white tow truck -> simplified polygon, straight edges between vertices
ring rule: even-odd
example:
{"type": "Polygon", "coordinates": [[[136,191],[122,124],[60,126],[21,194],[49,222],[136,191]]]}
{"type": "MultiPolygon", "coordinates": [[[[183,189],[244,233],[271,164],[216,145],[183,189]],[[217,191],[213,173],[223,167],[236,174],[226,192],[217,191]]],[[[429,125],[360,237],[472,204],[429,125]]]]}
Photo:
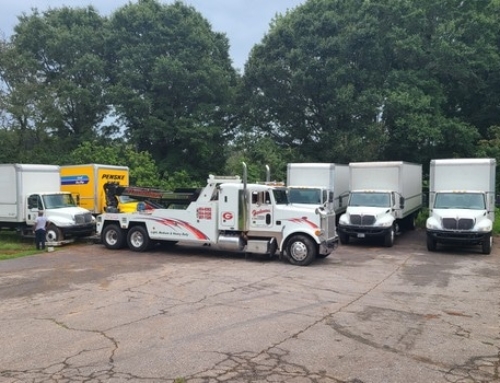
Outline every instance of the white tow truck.
{"type": "Polygon", "coordinates": [[[235,252],[274,255],[278,252],[280,259],[287,259],[291,264],[303,266],[309,265],[314,259],[327,257],[338,244],[335,221],[335,213],[326,207],[320,207],[316,209],[296,207],[288,203],[287,188],[261,184],[246,184],[246,171],[243,180],[238,176],[230,177],[209,175],[207,186],[191,193],[187,190],[175,193],[174,199],[179,200],[181,196],[189,203],[168,205],[168,195],[163,195],[163,205],[174,207],[144,210],[131,213],[114,213],[108,212],[98,216],[96,229],[104,245],[111,250],[127,246],[134,251],[145,251],[156,243],[163,242],[174,244],[178,242],[184,242],[192,244],[208,245],[217,249],[235,252]]]}

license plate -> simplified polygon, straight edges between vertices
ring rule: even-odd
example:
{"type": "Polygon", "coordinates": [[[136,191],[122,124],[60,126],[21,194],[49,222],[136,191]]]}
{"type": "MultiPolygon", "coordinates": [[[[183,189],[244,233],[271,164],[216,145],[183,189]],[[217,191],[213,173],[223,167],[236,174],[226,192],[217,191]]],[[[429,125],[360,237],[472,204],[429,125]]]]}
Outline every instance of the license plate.
{"type": "Polygon", "coordinates": [[[365,236],[365,234],[363,233],[358,233],[357,236],[359,238],[364,238],[365,236]]]}

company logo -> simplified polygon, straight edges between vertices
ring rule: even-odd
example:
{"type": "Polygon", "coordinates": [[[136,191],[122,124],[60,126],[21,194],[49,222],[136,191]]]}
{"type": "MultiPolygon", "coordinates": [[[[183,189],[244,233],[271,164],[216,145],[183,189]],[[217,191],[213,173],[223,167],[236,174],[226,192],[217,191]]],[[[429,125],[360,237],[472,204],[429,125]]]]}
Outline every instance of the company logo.
{"type": "Polygon", "coordinates": [[[110,180],[124,180],[125,176],[124,175],[108,174],[103,174],[101,178],[103,179],[110,180]]]}
{"type": "Polygon", "coordinates": [[[77,175],[73,176],[62,176],[61,179],[61,185],[84,185],[89,183],[89,177],[86,175],[77,175]]]}
{"type": "Polygon", "coordinates": [[[222,215],[223,219],[226,220],[232,220],[233,218],[233,214],[230,212],[224,212],[222,215]]]}
{"type": "Polygon", "coordinates": [[[253,210],[252,212],[252,216],[255,216],[253,217],[263,214],[271,213],[271,210],[269,209],[262,209],[260,210],[253,210]]]}

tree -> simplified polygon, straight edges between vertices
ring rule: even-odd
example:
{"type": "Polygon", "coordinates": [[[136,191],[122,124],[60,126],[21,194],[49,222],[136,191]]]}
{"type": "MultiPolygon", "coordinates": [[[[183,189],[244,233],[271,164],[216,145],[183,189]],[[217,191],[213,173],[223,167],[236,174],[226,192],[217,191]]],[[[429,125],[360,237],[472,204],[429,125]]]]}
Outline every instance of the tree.
{"type": "Polygon", "coordinates": [[[465,2],[458,0],[433,1],[367,0],[310,0],[286,14],[277,16],[261,43],[255,46],[245,67],[244,82],[249,104],[245,128],[270,137],[282,148],[297,149],[304,158],[313,161],[405,160],[426,163],[432,158],[447,156],[468,156],[474,154],[475,144],[486,127],[497,122],[498,114],[491,113],[498,108],[500,63],[497,40],[499,35],[498,14],[500,3],[492,1],[465,2]]]}
{"type": "Polygon", "coordinates": [[[237,74],[231,66],[228,51],[228,39],[222,34],[212,32],[209,23],[195,10],[178,1],[170,5],[163,5],[155,0],[140,0],[134,4],[129,4],[117,10],[111,17],[108,50],[113,54],[111,71],[113,102],[125,130],[126,137],[137,146],[138,150],[150,152],[163,173],[168,177],[180,170],[185,170],[195,178],[205,179],[210,171],[223,169],[224,162],[225,132],[227,128],[234,84],[237,80],[237,74]]]}
{"type": "Polygon", "coordinates": [[[32,14],[19,16],[19,23],[15,28],[10,42],[2,46],[2,56],[0,60],[0,73],[7,90],[3,98],[5,108],[12,119],[12,128],[18,131],[20,140],[31,142],[24,139],[28,133],[35,138],[32,147],[43,142],[44,150],[52,152],[56,156],[63,155],[83,141],[95,138],[99,132],[98,128],[108,114],[109,109],[105,91],[106,80],[104,54],[104,25],[105,19],[99,16],[93,7],[72,9],[65,7],[59,9],[52,9],[40,14],[35,8],[32,14]]]}
{"type": "Polygon", "coordinates": [[[119,166],[129,166],[130,184],[136,186],[159,187],[162,185],[158,170],[150,154],[146,152],[137,152],[129,145],[125,143],[116,142],[109,144],[85,142],[70,153],[68,157],[58,164],[63,165],[71,164],[75,165],[92,163],[103,164],[111,164],[119,166]]]}

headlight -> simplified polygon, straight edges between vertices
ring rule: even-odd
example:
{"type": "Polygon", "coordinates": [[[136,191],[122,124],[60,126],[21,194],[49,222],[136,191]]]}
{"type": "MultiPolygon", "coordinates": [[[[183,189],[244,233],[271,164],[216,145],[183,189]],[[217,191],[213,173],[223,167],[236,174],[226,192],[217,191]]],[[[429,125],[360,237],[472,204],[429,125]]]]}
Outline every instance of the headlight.
{"type": "Polygon", "coordinates": [[[492,231],[492,223],[489,219],[485,219],[480,222],[479,223],[477,226],[477,230],[480,232],[488,232],[492,231]]]}
{"type": "Polygon", "coordinates": [[[392,226],[392,222],[390,221],[382,221],[377,224],[377,226],[382,227],[388,227],[392,226]]]}
{"type": "Polygon", "coordinates": [[[339,219],[339,224],[346,225],[350,224],[349,223],[349,218],[347,214],[343,214],[339,219]]]}
{"type": "Polygon", "coordinates": [[[441,226],[439,222],[436,218],[432,217],[429,217],[426,222],[426,228],[429,230],[438,230],[442,227],[441,226]]]}

